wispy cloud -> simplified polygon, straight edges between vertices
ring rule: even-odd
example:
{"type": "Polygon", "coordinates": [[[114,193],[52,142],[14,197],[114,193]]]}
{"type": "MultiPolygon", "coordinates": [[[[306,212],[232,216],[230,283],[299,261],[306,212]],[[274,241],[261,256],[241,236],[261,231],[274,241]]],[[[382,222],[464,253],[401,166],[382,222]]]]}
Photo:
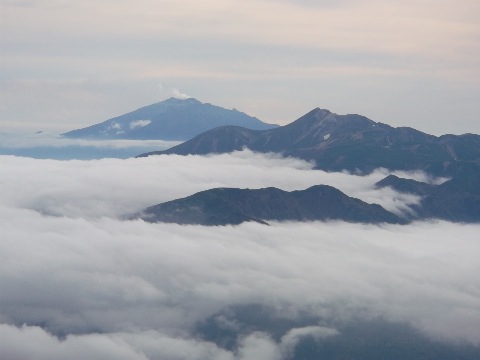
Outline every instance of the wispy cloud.
{"type": "MultiPolygon", "coordinates": [[[[54,148],[71,146],[86,147],[109,148],[134,148],[155,147],[159,150],[169,148],[180,143],[175,141],[153,140],[100,140],[78,139],[67,138],[54,133],[48,132],[29,133],[25,132],[4,132],[0,131],[0,148],[7,148],[16,149],[40,147],[49,147],[54,148]]],[[[151,120],[138,120],[130,124],[131,129],[144,126],[151,120]]]]}
{"type": "Polygon", "coordinates": [[[185,93],[180,92],[177,88],[174,88],[172,93],[173,97],[177,98],[178,99],[186,99],[190,97],[185,93]]]}

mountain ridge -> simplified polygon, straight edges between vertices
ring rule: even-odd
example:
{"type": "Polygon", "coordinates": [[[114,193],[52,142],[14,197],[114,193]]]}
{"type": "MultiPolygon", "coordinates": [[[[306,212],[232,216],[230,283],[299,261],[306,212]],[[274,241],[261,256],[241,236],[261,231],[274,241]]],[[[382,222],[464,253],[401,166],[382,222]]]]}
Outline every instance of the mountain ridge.
{"type": "Polygon", "coordinates": [[[328,185],[315,185],[303,190],[286,191],[273,187],[257,189],[217,188],[202,191],[186,197],[151,206],[130,218],[140,218],[148,222],[162,222],[182,224],[209,225],[235,225],[250,221],[268,225],[268,221],[320,221],[339,220],[348,222],[405,224],[419,220],[441,220],[466,223],[480,223],[480,168],[473,167],[462,176],[458,176],[438,184],[426,183],[390,174],[375,184],[376,188],[390,187],[396,191],[420,196],[420,203],[410,205],[411,212],[407,212],[400,216],[393,214],[374,202],[370,204],[345,194],[336,188],[328,185]]]}
{"type": "MultiPolygon", "coordinates": [[[[457,222],[480,222],[480,136],[475,134],[454,135],[450,134],[435,136],[407,127],[396,127],[374,121],[358,114],[338,115],[325,109],[315,108],[292,123],[273,129],[255,131],[235,126],[224,126],[210,130],[167,150],[139,155],[146,156],[157,154],[177,154],[181,155],[196,154],[225,153],[245,149],[257,152],[271,152],[315,162],[315,168],[330,171],[348,171],[361,174],[367,174],[378,168],[384,168],[391,171],[423,171],[432,176],[448,177],[448,181],[436,185],[390,176],[376,184],[378,188],[391,186],[396,191],[415,194],[421,198],[421,203],[411,206],[412,214],[406,214],[404,221],[435,219],[457,222]]],[[[237,213],[235,223],[243,217],[244,221],[255,219],[268,222],[268,216],[276,220],[284,220],[280,214],[271,212],[266,218],[254,212],[238,213],[238,206],[243,206],[241,199],[235,204],[227,206],[219,205],[223,210],[222,216],[237,213]]],[[[330,216],[339,212],[348,213],[349,209],[341,206],[342,201],[338,200],[329,207],[330,216]]],[[[306,221],[309,216],[298,217],[295,212],[299,204],[289,203],[293,207],[289,215],[290,220],[306,221]]],[[[195,206],[197,210],[203,209],[204,215],[213,211],[205,205],[197,202],[195,206]]],[[[287,202],[283,193],[277,193],[279,199],[270,199],[271,205],[281,200],[287,202]]],[[[174,213],[182,212],[186,214],[186,209],[175,208],[174,213]]],[[[371,218],[370,222],[381,222],[382,220],[371,218]]],[[[260,204],[258,208],[266,208],[267,204],[260,204]]],[[[349,220],[339,215],[338,219],[349,220]]],[[[322,215],[316,220],[323,220],[322,215]]],[[[356,207],[351,201],[350,206],[356,207]]],[[[178,207],[181,201],[175,203],[178,207]]]]}
{"type": "Polygon", "coordinates": [[[326,185],[315,185],[304,190],[286,191],[272,187],[257,189],[218,188],[202,191],[181,199],[174,200],[149,207],[131,218],[140,218],[148,222],[167,222],[180,224],[213,225],[235,225],[250,221],[268,225],[268,221],[316,221],[341,220],[350,222],[377,223],[381,222],[398,224],[405,223],[404,220],[386,210],[378,204],[369,204],[361,200],[348,196],[336,188],[326,185]]]}
{"type": "Polygon", "coordinates": [[[471,167],[462,174],[454,177],[441,184],[428,184],[410,179],[405,179],[394,175],[390,175],[375,184],[377,188],[390,187],[399,192],[414,194],[420,196],[422,199],[420,204],[411,206],[414,213],[409,219],[414,220],[437,219],[455,222],[474,223],[480,223],[480,168],[471,167]]]}
{"type": "Polygon", "coordinates": [[[160,154],[201,154],[233,152],[245,148],[258,152],[274,152],[315,162],[316,168],[328,171],[351,171],[368,173],[379,167],[395,170],[422,170],[435,175],[453,175],[462,166],[457,163],[462,161],[480,163],[480,136],[475,134],[454,135],[448,134],[437,137],[408,127],[393,127],[357,114],[337,115],[325,109],[316,108],[289,124],[271,129],[255,131],[241,127],[227,126],[216,128],[205,132],[183,143],[163,151],[140,154],[139,157],[160,154]]]}

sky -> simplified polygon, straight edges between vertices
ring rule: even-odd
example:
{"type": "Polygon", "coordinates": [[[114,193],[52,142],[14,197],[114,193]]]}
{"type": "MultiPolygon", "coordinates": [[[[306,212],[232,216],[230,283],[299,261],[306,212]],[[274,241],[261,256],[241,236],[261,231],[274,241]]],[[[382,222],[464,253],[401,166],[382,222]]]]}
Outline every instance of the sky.
{"type": "MultiPolygon", "coordinates": [[[[300,342],[307,338],[320,342],[348,336],[348,324],[357,324],[357,331],[369,333],[371,322],[377,319],[400,326],[400,343],[407,339],[399,354],[416,349],[411,341],[421,349],[473,349],[467,359],[477,358],[480,351],[480,301],[478,224],[455,224],[441,221],[412,223],[408,225],[373,225],[338,222],[272,223],[268,226],[255,223],[219,227],[185,226],[122,220],[123,216],[148,206],[212,187],[229,186],[257,188],[273,185],[286,190],[303,189],[318,183],[334,184],[348,194],[370,201],[378,201],[393,211],[403,211],[420,199],[377,188],[373,184],[388,174],[380,170],[366,176],[312,170],[312,164],[296,159],[243,151],[225,155],[193,156],[162,155],[136,159],[71,160],[67,161],[0,156],[0,234],[0,277],[3,281],[0,296],[0,354],[3,359],[145,359],[287,360],[300,342]],[[285,328],[244,328],[239,308],[253,304],[267,309],[269,316],[289,325],[285,328]],[[230,348],[204,337],[198,325],[210,320],[227,333],[236,332],[235,346],[230,348]]],[[[398,174],[435,184],[443,179],[433,179],[421,173],[398,174]]]]}
{"type": "Polygon", "coordinates": [[[97,1],[33,0],[0,0],[0,125],[2,129],[62,132],[91,125],[173,96],[182,97],[188,96],[226,108],[235,108],[266,122],[284,124],[291,122],[317,106],[339,114],[356,113],[393,126],[408,126],[436,135],[447,133],[480,133],[480,3],[476,0],[360,0],[181,0],[105,0],[97,1]]]}

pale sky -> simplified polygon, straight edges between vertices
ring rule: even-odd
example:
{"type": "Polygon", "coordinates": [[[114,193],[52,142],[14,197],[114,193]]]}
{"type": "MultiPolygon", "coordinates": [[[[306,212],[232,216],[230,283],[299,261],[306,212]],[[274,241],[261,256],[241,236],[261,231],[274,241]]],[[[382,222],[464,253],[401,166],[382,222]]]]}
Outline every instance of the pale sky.
{"type": "Polygon", "coordinates": [[[90,125],[175,95],[186,94],[203,102],[240,110],[267,122],[287,124],[316,107],[326,108],[339,114],[356,113],[393,126],[410,126],[431,134],[480,132],[480,1],[476,0],[221,0],[83,0],[0,0],[0,122],[2,129],[64,131],[90,125]]]}

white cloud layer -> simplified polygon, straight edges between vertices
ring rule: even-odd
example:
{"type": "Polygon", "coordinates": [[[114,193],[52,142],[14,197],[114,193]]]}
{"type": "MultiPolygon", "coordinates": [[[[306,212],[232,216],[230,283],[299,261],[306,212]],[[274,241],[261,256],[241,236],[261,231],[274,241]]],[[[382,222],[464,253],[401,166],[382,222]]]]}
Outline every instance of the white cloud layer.
{"type": "MultiPolygon", "coordinates": [[[[259,188],[273,186],[289,191],[304,189],[316,184],[325,184],[334,186],[351,196],[359,198],[370,203],[378,203],[388,210],[401,214],[409,211],[409,205],[418,203],[421,199],[415,195],[398,193],[389,188],[375,189],[374,184],[389,174],[386,170],[380,170],[367,176],[359,176],[346,173],[329,173],[319,170],[312,170],[313,165],[302,160],[291,158],[283,158],[275,154],[257,154],[247,150],[230,154],[207,156],[158,156],[136,159],[103,159],[96,161],[78,161],[35,160],[27,158],[1,157],[2,166],[0,184],[5,193],[3,201],[8,204],[38,211],[46,214],[59,216],[102,217],[116,217],[139,211],[148,206],[190,195],[196,192],[216,187],[259,188]]],[[[424,173],[399,173],[399,175],[430,181],[424,173]]]]}
{"type": "Polygon", "coordinates": [[[121,221],[114,217],[158,202],[190,194],[195,191],[216,186],[277,186],[287,189],[303,188],[314,183],[331,182],[350,193],[379,198],[385,195],[372,189],[371,184],[385,175],[379,172],[367,177],[313,171],[307,162],[243,152],[230,155],[203,157],[164,156],[130,160],[68,161],[37,160],[0,156],[0,233],[0,274],[1,284],[0,337],[2,352],[8,359],[143,359],[286,359],[300,339],[308,336],[318,340],[342,335],[336,324],[357,319],[383,318],[387,321],[408,324],[426,336],[450,343],[480,345],[480,284],[478,278],[480,245],[478,238],[480,226],[434,222],[381,226],[343,223],[275,223],[271,226],[249,223],[233,227],[210,227],[151,224],[140,221],[121,221]],[[245,334],[233,350],[224,349],[194,335],[195,324],[229,307],[261,303],[290,318],[306,314],[323,319],[323,323],[289,329],[277,340],[266,332],[254,331],[245,334]],[[52,333],[63,337],[60,341],[52,333]]]}

